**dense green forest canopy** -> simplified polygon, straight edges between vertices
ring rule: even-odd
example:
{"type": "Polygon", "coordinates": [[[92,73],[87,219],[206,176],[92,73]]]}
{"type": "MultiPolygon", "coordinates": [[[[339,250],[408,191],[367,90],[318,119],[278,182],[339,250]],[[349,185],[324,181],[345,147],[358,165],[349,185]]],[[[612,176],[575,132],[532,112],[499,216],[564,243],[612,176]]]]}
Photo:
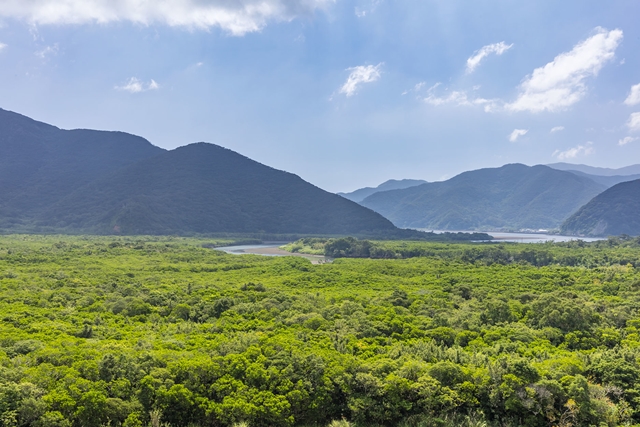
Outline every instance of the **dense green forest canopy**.
{"type": "Polygon", "coordinates": [[[251,427],[352,425],[359,426],[602,426],[634,425],[640,423],[640,312],[640,252],[637,239],[612,239],[594,244],[583,243],[529,245],[410,242],[369,242],[400,253],[403,248],[415,252],[408,259],[336,259],[333,263],[313,265],[305,259],[290,257],[233,256],[206,247],[226,243],[222,241],[161,237],[2,236],[0,240],[0,426],[229,426],[245,423],[251,427]]]}

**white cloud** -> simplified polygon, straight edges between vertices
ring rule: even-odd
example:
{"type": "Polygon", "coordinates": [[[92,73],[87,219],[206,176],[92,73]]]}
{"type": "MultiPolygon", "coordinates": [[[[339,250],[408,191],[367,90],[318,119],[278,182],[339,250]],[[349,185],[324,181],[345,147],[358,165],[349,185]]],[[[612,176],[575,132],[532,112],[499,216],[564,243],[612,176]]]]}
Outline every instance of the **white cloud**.
{"type": "Polygon", "coordinates": [[[21,19],[33,24],[70,24],[103,23],[126,21],[147,25],[157,23],[181,27],[206,29],[218,27],[234,35],[240,35],[261,30],[270,21],[289,21],[299,16],[308,15],[316,10],[333,4],[336,0],[155,0],[3,0],[0,9],[0,17],[21,19]]]}
{"type": "Polygon", "coordinates": [[[564,126],[555,126],[557,127],[553,127],[550,131],[550,133],[555,133],[561,131],[565,129],[564,126]]]}
{"type": "Polygon", "coordinates": [[[639,84],[633,85],[628,96],[625,100],[624,103],[627,105],[632,106],[640,103],[640,82],[639,84]]]}
{"type": "Polygon", "coordinates": [[[383,62],[375,66],[371,65],[348,68],[347,71],[352,71],[344,85],[340,88],[339,93],[342,93],[349,97],[355,94],[359,86],[364,83],[369,83],[377,81],[380,78],[381,74],[380,70],[383,64],[383,62]]]}
{"type": "Polygon", "coordinates": [[[618,145],[623,146],[631,142],[633,142],[639,139],[638,137],[632,137],[628,136],[624,138],[619,140],[618,145]]]}
{"type": "Polygon", "coordinates": [[[640,131],[640,112],[636,112],[631,114],[627,123],[628,128],[632,131],[640,131]]]}
{"type": "Polygon", "coordinates": [[[518,138],[527,134],[528,133],[528,129],[514,129],[512,133],[509,136],[509,141],[512,142],[516,142],[518,138]]]}
{"type": "Polygon", "coordinates": [[[6,44],[2,43],[0,43],[0,51],[4,50],[7,46],[6,44]]]}
{"type": "Polygon", "coordinates": [[[474,53],[474,55],[467,59],[467,73],[472,73],[479,65],[484,58],[491,54],[501,55],[508,50],[513,46],[513,44],[507,45],[504,41],[498,43],[487,45],[483,47],[474,53]]]}
{"type": "Polygon", "coordinates": [[[151,90],[155,90],[159,89],[159,85],[152,79],[150,82],[146,84],[135,77],[131,77],[125,85],[113,87],[117,90],[124,91],[131,93],[137,93],[151,90]]]}
{"type": "Polygon", "coordinates": [[[623,37],[623,32],[618,29],[610,31],[597,27],[594,35],[575,46],[571,51],[563,53],[555,57],[553,61],[533,71],[520,86],[520,93],[515,102],[506,105],[507,109],[513,111],[526,111],[535,112],[563,110],[574,104],[583,98],[586,92],[585,78],[592,76],[596,76],[602,67],[609,61],[614,58],[615,52],[623,37]]]}
{"type": "Polygon", "coordinates": [[[593,143],[588,141],[587,144],[583,146],[584,145],[579,145],[575,147],[568,149],[564,151],[556,150],[552,155],[559,160],[565,160],[575,158],[579,156],[588,156],[594,152],[593,143]]]}

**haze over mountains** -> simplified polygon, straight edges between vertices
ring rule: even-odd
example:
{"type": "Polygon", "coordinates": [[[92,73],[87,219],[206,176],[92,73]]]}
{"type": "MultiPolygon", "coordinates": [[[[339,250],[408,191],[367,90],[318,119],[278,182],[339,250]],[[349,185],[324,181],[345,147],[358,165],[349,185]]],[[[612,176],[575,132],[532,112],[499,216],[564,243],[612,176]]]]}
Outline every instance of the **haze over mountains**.
{"type": "Polygon", "coordinates": [[[557,170],[541,165],[531,167],[520,164],[511,164],[498,168],[489,168],[466,172],[446,181],[429,183],[406,189],[375,193],[365,199],[361,203],[388,218],[399,227],[423,228],[444,230],[521,229],[544,229],[557,228],[570,215],[606,188],[601,184],[569,172],[557,170]]]}
{"type": "Polygon", "coordinates": [[[140,234],[186,234],[215,232],[342,234],[386,233],[399,231],[389,221],[378,214],[353,202],[313,186],[295,175],[268,167],[224,148],[211,144],[199,143],[167,151],[154,146],[142,138],[124,133],[83,130],[67,131],[0,109],[0,229],[4,231],[39,231],[140,234]]]}

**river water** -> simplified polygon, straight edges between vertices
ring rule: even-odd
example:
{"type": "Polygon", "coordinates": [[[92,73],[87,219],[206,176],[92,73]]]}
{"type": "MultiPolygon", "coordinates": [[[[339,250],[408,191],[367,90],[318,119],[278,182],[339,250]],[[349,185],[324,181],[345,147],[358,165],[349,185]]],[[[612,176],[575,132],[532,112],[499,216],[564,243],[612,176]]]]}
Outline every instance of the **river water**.
{"type": "MultiPolygon", "coordinates": [[[[605,240],[605,238],[593,238],[570,236],[566,236],[553,234],[535,233],[522,233],[500,232],[495,232],[489,231],[485,233],[492,236],[497,241],[523,243],[542,243],[550,241],[555,242],[565,242],[575,240],[582,240],[586,242],[590,242],[600,240],[605,240]]],[[[442,230],[419,229],[421,231],[433,231],[434,233],[455,232],[471,233],[475,231],[462,230],[460,231],[442,230]]]]}
{"type": "MultiPolygon", "coordinates": [[[[279,247],[289,242],[268,242],[262,244],[242,245],[219,247],[213,249],[236,255],[253,254],[267,256],[297,256],[309,259],[315,264],[330,262],[331,260],[322,256],[292,253],[279,249],[279,247]]],[[[532,233],[485,232],[494,238],[494,242],[538,243],[551,242],[565,242],[573,240],[582,240],[588,242],[599,240],[604,240],[604,238],[580,238],[573,236],[565,236],[552,234],[532,233]]],[[[453,232],[462,232],[471,233],[474,231],[462,231],[440,230],[422,229],[419,231],[432,231],[436,233],[453,232]]]]}

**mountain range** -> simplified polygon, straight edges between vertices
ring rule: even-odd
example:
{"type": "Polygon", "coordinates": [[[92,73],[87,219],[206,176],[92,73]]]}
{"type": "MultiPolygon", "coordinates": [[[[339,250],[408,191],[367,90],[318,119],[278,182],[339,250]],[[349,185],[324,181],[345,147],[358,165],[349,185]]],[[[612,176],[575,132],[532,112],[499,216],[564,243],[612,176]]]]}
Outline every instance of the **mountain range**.
{"type": "Polygon", "coordinates": [[[640,175],[640,164],[636,164],[616,169],[608,168],[596,167],[580,164],[573,164],[561,162],[557,163],[546,165],[554,169],[566,171],[576,171],[595,176],[621,176],[640,175]]]}
{"type": "Polygon", "coordinates": [[[466,172],[446,181],[423,184],[409,188],[375,193],[364,199],[361,204],[378,212],[400,227],[422,228],[446,230],[547,229],[558,228],[565,219],[598,194],[606,189],[605,185],[597,183],[586,177],[540,165],[530,167],[522,164],[511,164],[498,168],[489,168],[466,172]]]}
{"type": "Polygon", "coordinates": [[[154,146],[143,138],[125,133],[87,130],[63,130],[9,111],[0,110],[0,230],[4,232],[49,232],[146,234],[243,233],[369,234],[394,233],[399,231],[392,223],[380,215],[349,200],[316,187],[295,175],[268,167],[232,151],[212,144],[198,143],[168,151],[154,146]]]}

